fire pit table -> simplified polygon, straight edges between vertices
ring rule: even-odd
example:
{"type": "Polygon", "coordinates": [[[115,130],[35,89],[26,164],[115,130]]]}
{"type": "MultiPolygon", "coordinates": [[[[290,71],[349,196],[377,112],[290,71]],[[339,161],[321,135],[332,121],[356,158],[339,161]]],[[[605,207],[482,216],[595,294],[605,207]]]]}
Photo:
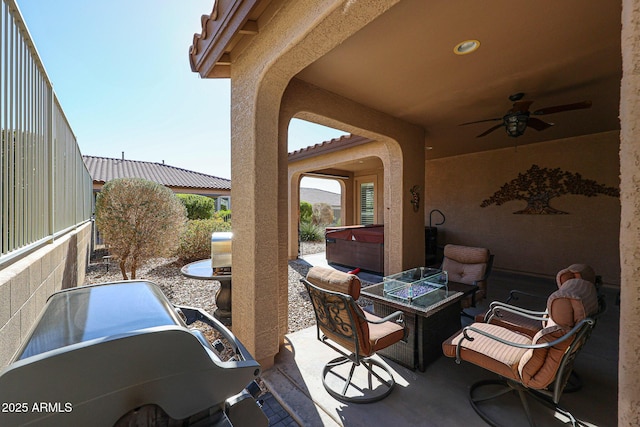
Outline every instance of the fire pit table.
{"type": "Polygon", "coordinates": [[[427,365],[442,355],[441,343],[461,327],[460,313],[462,308],[460,301],[477,290],[476,286],[449,281],[445,271],[425,267],[418,267],[389,276],[385,276],[382,283],[372,285],[362,289],[361,295],[373,301],[374,312],[377,316],[384,317],[398,310],[402,310],[408,330],[407,339],[377,352],[409,368],[424,371],[427,365]]]}

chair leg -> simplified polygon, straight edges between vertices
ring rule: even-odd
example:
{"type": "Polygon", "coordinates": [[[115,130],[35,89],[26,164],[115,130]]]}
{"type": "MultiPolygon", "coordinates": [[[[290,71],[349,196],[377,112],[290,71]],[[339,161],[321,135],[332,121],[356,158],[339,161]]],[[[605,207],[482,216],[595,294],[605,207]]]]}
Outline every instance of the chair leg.
{"type": "Polygon", "coordinates": [[[563,388],[563,393],[570,393],[578,391],[583,388],[583,382],[580,376],[573,370],[572,370],[564,389],[563,388]]]}
{"type": "Polygon", "coordinates": [[[488,424],[493,427],[501,427],[491,417],[482,410],[478,404],[510,393],[514,391],[506,380],[484,380],[472,384],[469,389],[469,400],[472,407],[479,416],[488,424]],[[498,391],[481,397],[479,396],[474,396],[475,391],[486,386],[490,386],[492,385],[503,386],[498,391]]]}
{"type": "Polygon", "coordinates": [[[533,390],[527,388],[518,383],[504,379],[497,379],[495,380],[485,380],[474,383],[469,390],[469,400],[473,408],[480,417],[491,426],[496,427],[501,426],[494,420],[481,408],[479,404],[499,397],[511,393],[517,393],[529,423],[531,427],[536,427],[531,408],[527,396],[531,394],[537,401],[567,417],[572,426],[577,427],[586,425],[577,419],[569,412],[561,408],[548,397],[533,390]],[[494,392],[481,394],[476,392],[480,389],[487,386],[499,386],[501,388],[494,392]]]}
{"type": "Polygon", "coordinates": [[[551,398],[534,390],[530,390],[530,394],[540,402],[545,405],[553,409],[557,412],[565,416],[571,424],[572,427],[588,427],[587,425],[576,418],[568,411],[561,407],[557,404],[553,402],[551,398]]]}
{"type": "Polygon", "coordinates": [[[525,393],[524,388],[518,388],[517,390],[520,400],[525,412],[530,425],[533,427],[535,426],[535,422],[533,419],[530,407],[525,393]]]}
{"type": "Polygon", "coordinates": [[[323,384],[326,390],[331,396],[340,401],[350,403],[369,403],[381,400],[390,394],[395,385],[395,381],[388,367],[374,359],[368,358],[362,359],[359,365],[354,362],[350,357],[342,356],[332,360],[326,364],[323,370],[323,384]],[[354,374],[358,366],[363,366],[367,371],[367,376],[366,380],[354,374]],[[345,371],[348,365],[348,373],[345,371]],[[378,381],[374,383],[374,378],[378,381]]]}
{"type": "Polygon", "coordinates": [[[353,362],[347,379],[346,379],[344,387],[341,395],[346,395],[348,388],[352,381],[353,374],[355,370],[356,364],[354,363],[353,362]]]}

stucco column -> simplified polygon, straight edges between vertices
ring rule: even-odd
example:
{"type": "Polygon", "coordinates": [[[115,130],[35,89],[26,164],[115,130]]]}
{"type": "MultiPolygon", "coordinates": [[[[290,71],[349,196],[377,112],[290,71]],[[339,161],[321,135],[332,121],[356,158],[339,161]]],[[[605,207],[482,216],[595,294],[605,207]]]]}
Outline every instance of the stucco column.
{"type": "Polygon", "coordinates": [[[300,0],[293,2],[283,2],[282,6],[241,55],[232,58],[231,73],[231,150],[234,211],[233,270],[233,331],[254,355],[264,368],[270,367],[286,330],[287,284],[287,163],[286,148],[279,137],[279,110],[283,93],[290,79],[303,68],[327,52],[400,0],[322,1],[300,0]]]}
{"type": "Polygon", "coordinates": [[[640,166],[640,98],[640,0],[624,0],[623,4],[622,19],[622,37],[623,77],[622,81],[620,114],[621,120],[620,169],[621,173],[621,218],[620,241],[621,273],[621,312],[619,368],[618,426],[640,426],[640,281],[638,280],[640,272],[640,166]]]}
{"type": "Polygon", "coordinates": [[[278,268],[281,263],[279,258],[278,195],[277,102],[272,105],[255,105],[255,85],[247,81],[251,76],[232,78],[232,140],[231,149],[232,165],[231,178],[233,183],[232,196],[234,205],[233,240],[233,250],[232,323],[233,331],[265,369],[273,365],[273,356],[278,352],[279,340],[278,320],[279,282],[278,268]],[[271,119],[260,119],[274,115],[271,119]]]}

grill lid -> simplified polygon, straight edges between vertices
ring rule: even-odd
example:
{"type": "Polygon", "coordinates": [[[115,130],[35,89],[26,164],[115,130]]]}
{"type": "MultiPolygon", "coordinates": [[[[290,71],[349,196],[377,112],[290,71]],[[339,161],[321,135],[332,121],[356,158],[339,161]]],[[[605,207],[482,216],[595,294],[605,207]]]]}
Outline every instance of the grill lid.
{"type": "Polygon", "coordinates": [[[173,325],[184,325],[164,295],[156,285],[148,282],[122,282],[117,284],[87,286],[57,293],[52,295],[36,327],[18,355],[18,360],[63,347],[87,341],[128,333],[135,330],[158,326],[173,325]]]}

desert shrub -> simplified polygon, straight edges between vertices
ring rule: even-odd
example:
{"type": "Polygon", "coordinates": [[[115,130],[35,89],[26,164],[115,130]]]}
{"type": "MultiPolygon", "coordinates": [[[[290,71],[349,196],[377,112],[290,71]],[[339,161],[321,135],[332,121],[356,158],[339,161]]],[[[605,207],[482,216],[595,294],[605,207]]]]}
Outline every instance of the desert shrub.
{"type": "Polygon", "coordinates": [[[109,247],[110,251],[119,259],[119,264],[123,279],[127,280],[127,266],[130,270],[131,279],[136,279],[136,269],[150,258],[170,255],[176,247],[186,219],[186,210],[171,190],[164,186],[154,182],[138,178],[124,178],[109,181],[103,187],[97,198],[96,207],[96,224],[109,247]]]}
{"type": "Polygon", "coordinates": [[[301,241],[316,242],[322,241],[324,236],[324,229],[321,227],[311,222],[304,222],[300,224],[300,237],[301,241]]]}
{"type": "Polygon", "coordinates": [[[214,213],[213,217],[221,219],[221,220],[226,222],[231,223],[231,210],[223,209],[220,210],[214,213]]]}
{"type": "Polygon", "coordinates": [[[331,224],[334,220],[334,216],[333,211],[330,205],[326,203],[317,203],[313,205],[313,209],[312,222],[318,225],[326,225],[331,224]]]}
{"type": "Polygon", "coordinates": [[[231,225],[218,218],[200,220],[189,220],[180,238],[176,254],[179,259],[185,262],[189,262],[202,259],[206,259],[211,257],[211,234],[215,231],[231,231],[231,225]]]}
{"type": "Polygon", "coordinates": [[[300,222],[304,223],[308,223],[311,222],[313,213],[313,209],[312,205],[308,202],[304,201],[300,201],[300,222]]]}
{"type": "Polygon", "coordinates": [[[185,207],[187,211],[187,216],[189,220],[200,219],[207,219],[211,218],[214,212],[215,206],[214,200],[208,197],[194,194],[178,194],[178,197],[185,207]]]}

